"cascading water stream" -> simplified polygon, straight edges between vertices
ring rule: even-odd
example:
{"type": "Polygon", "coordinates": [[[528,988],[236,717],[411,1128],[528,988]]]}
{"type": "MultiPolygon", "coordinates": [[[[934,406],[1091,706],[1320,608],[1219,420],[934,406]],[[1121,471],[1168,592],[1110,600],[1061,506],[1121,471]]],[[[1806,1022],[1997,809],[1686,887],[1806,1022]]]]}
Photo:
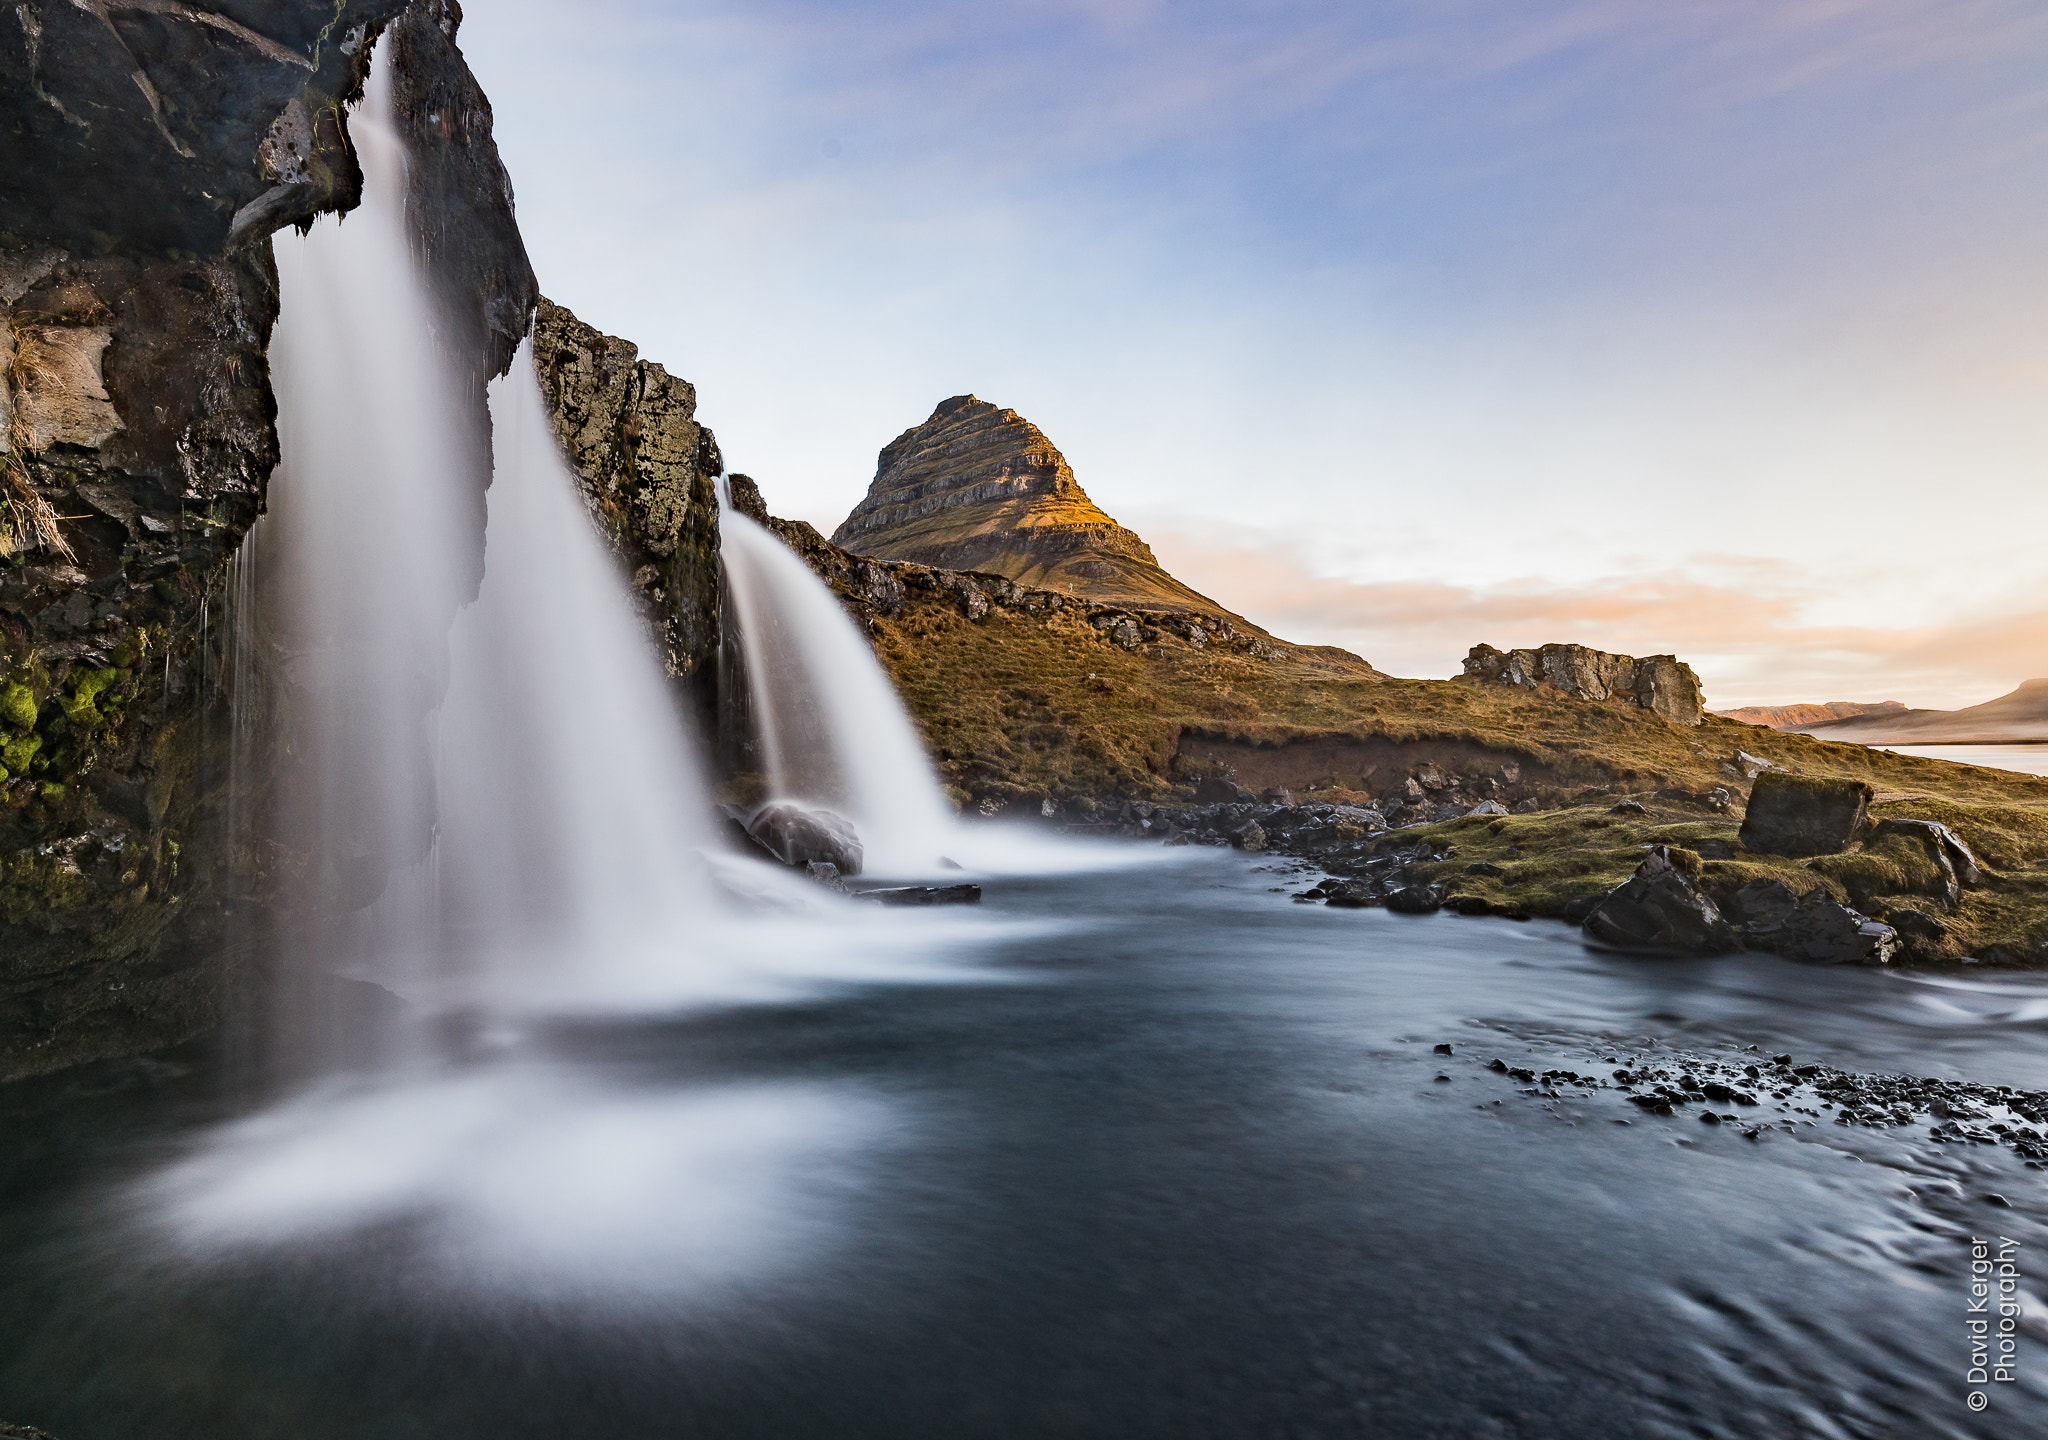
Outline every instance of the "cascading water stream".
{"type": "Polygon", "coordinates": [[[767,797],[839,811],[854,823],[864,845],[868,871],[901,876],[933,871],[956,838],[952,816],[917,730],[866,641],[827,586],[778,537],[731,507],[721,485],[721,555],[745,661],[767,797]]]}
{"type": "Polygon", "coordinates": [[[556,445],[526,345],[492,391],[494,480],[488,493],[482,582],[473,597],[478,509],[454,420],[460,405],[434,341],[433,305],[410,252],[405,215],[405,152],[390,117],[388,70],[380,61],[353,125],[367,181],[360,210],[277,243],[284,304],[273,348],[283,459],[259,539],[286,643],[303,762],[285,793],[280,827],[315,855],[305,961],[379,982],[429,1009],[493,1009],[527,988],[555,989],[578,969],[689,968],[712,899],[704,876],[709,810],[687,736],[645,634],[556,445]]]}
{"type": "MultiPolygon", "coordinates": [[[[296,902],[307,919],[286,969],[288,1006],[316,1005],[319,971],[358,971],[400,990],[431,978],[436,970],[434,758],[438,712],[448,682],[448,632],[474,570],[476,497],[460,493],[465,467],[448,418],[459,411],[446,364],[432,342],[431,300],[413,262],[405,222],[406,155],[391,118],[389,71],[380,58],[351,126],[365,178],[362,205],[346,219],[323,219],[306,234],[275,237],[282,309],[270,349],[281,453],[266,514],[247,543],[261,559],[263,620],[285,654],[283,685],[293,761],[279,777],[276,830],[310,860],[296,902]]],[[[386,1046],[392,1035],[322,1034],[338,1061],[386,1046]]],[[[336,1028],[317,1015],[285,1018],[315,1032],[336,1028]]]]}
{"type": "MultiPolygon", "coordinates": [[[[706,1294],[732,1275],[794,1264],[830,1233],[831,1174],[853,1150],[885,1145],[886,1106],[854,1085],[750,1084],[599,1062],[544,1022],[569,1015],[628,1027],[627,1053],[675,1055],[674,1012],[727,1001],[772,1001],[850,983],[987,977],[958,960],[1002,930],[973,911],[918,915],[835,896],[786,869],[717,849],[688,730],[554,437],[527,345],[490,393],[494,462],[479,569],[474,457],[407,237],[404,150],[391,120],[386,55],[380,55],[353,127],[367,181],[360,210],[276,243],[284,304],[272,347],[283,459],[235,591],[237,740],[276,720],[288,764],[269,829],[290,866],[307,856],[299,926],[286,938],[284,1048],[314,1082],[212,1132],[134,1192],[148,1223],[191,1257],[367,1231],[400,1248],[402,1271],[566,1293],[706,1294]],[[276,703],[255,717],[242,672],[254,650],[286,657],[276,703]],[[324,978],[337,972],[384,987],[377,1004],[324,978]]],[[[778,751],[793,764],[807,733],[828,752],[820,783],[849,809],[880,865],[904,872],[934,866],[950,820],[915,733],[866,645],[819,582],[767,532],[728,512],[725,551],[778,751]]]]}

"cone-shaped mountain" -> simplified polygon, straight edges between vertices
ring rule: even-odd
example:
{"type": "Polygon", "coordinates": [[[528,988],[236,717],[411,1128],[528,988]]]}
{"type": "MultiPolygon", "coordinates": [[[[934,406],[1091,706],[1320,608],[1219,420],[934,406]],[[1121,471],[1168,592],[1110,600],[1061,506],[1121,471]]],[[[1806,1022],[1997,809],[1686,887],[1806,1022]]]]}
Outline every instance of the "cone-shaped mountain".
{"type": "Polygon", "coordinates": [[[1028,586],[1062,591],[1115,604],[1223,615],[1232,613],[1164,572],[1146,543],[1095,505],[1077,483],[1068,462],[1043,432],[1013,410],[999,408],[970,394],[946,399],[924,423],[906,431],[882,450],[870,492],[833,534],[833,543],[872,558],[999,574],[1028,586]]]}

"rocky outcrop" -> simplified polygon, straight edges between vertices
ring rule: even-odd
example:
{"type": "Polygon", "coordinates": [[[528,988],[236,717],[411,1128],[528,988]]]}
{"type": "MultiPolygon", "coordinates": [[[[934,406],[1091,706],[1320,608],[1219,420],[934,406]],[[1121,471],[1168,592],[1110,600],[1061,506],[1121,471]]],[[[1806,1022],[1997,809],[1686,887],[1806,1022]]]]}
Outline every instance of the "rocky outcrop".
{"type": "Polygon", "coordinates": [[[1741,940],[1710,898],[1697,888],[1698,857],[1655,845],[1630,879],[1603,897],[1583,922],[1586,935],[1608,945],[1625,949],[1651,949],[1714,953],[1739,949],[1741,940]]]}
{"type": "Polygon", "coordinates": [[[1228,617],[1242,628],[1255,628],[1165,573],[1142,538],[1117,524],[1082,492],[1066,459],[1042,432],[1016,412],[964,394],[941,402],[925,423],[906,431],[881,451],[870,491],[832,535],[832,542],[865,557],[925,564],[936,568],[997,574],[1030,587],[1153,610],[1188,611],[1228,617]]]}
{"type": "Polygon", "coordinates": [[[1889,964],[1899,954],[1901,943],[1897,930],[1833,900],[1824,890],[1816,889],[1798,895],[1782,880],[1758,880],[1740,888],[1729,905],[1740,923],[1742,939],[1749,948],[1768,951],[1789,958],[1817,963],[1873,965],[1889,964]]]}
{"type": "Polygon", "coordinates": [[[406,7],[403,0],[275,0],[262,6],[20,0],[0,11],[0,235],[14,247],[48,247],[77,256],[121,255],[192,262],[328,211],[354,208],[362,179],[347,137],[344,106],[358,88],[371,39],[406,7]]]}
{"type": "MultiPolygon", "coordinates": [[[[362,184],[345,123],[379,33],[404,7],[395,0],[307,0],[226,11],[202,5],[90,5],[28,0],[0,11],[0,506],[0,1074],[21,1073],[183,1039],[217,1015],[234,909],[259,902],[244,857],[227,853],[221,820],[237,706],[263,688],[230,636],[231,561],[264,502],[277,447],[266,350],[279,299],[267,238],[274,229],[357,203],[362,184]]],[[[401,93],[453,97],[445,110],[413,115],[415,179],[497,163],[487,121],[453,40],[459,10],[438,2],[413,13],[392,47],[401,93]]],[[[458,226],[501,262],[448,303],[501,317],[522,304],[509,195],[502,191],[458,226]]],[[[473,378],[506,351],[497,320],[448,333],[473,378]]],[[[448,275],[461,271],[454,247],[427,242],[442,200],[429,185],[412,196],[422,252],[448,275]]]]}
{"type": "Polygon", "coordinates": [[[1752,852],[1804,857],[1833,854],[1845,849],[1863,826],[1875,791],[1866,782],[1803,776],[1773,770],[1757,775],[1740,833],[1741,844],[1752,852]]]}
{"type": "Polygon", "coordinates": [[[1573,698],[1592,701],[1625,700],[1649,709],[1676,725],[1699,726],[1704,716],[1700,683],[1691,668],[1669,655],[1640,658],[1602,652],[1581,645],[1555,644],[1504,652],[1482,643],[1473,647],[1463,662],[1463,680],[1534,687],[1545,685],[1573,698]]]}
{"type": "Polygon", "coordinates": [[[534,359],[556,432],[581,481],[586,499],[633,586],[633,593],[655,636],[666,669],[707,722],[714,711],[719,633],[717,478],[723,467],[714,435],[697,422],[695,387],[653,362],[640,359],[634,344],[598,332],[561,307],[541,298],[534,318],[534,359]]]}

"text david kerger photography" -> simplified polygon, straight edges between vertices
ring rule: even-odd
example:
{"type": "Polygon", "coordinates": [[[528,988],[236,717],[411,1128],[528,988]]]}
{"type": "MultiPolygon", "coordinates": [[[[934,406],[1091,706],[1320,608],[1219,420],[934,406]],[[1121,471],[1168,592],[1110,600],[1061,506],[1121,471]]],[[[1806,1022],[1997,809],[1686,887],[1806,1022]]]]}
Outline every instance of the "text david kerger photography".
{"type": "Polygon", "coordinates": [[[1988,1409],[1991,1397],[1984,1385],[2013,1383],[2017,1378],[2017,1335],[2024,1310],[2019,1298],[2018,1242],[2001,1236],[1994,1242],[1972,1237],[1970,1297],[1968,1302],[1969,1364],[1965,1378],[1970,1388],[1965,1401],[1973,1412],[1988,1409]]]}

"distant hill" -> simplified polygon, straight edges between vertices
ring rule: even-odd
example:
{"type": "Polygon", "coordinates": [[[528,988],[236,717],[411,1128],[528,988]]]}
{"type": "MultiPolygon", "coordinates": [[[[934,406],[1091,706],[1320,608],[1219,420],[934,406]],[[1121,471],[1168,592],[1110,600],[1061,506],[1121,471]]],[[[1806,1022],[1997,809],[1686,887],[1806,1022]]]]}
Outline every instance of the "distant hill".
{"type": "Polygon", "coordinates": [[[970,394],[943,400],[925,422],[906,431],[882,450],[869,492],[834,533],[831,542],[865,557],[1001,575],[1024,585],[1110,603],[1225,617],[1256,631],[1257,627],[1176,579],[1161,567],[1145,542],[1096,506],[1078,484],[1065,457],[1038,428],[1013,410],[999,408],[970,394]]]}
{"type": "Polygon", "coordinates": [[[1796,730],[1825,739],[1869,744],[1988,743],[2048,742],[2048,679],[2032,679],[2004,697],[1960,710],[1905,709],[1801,725],[1796,730]]]}
{"type": "Polygon", "coordinates": [[[1722,717],[1784,731],[1795,731],[1811,725],[1862,716],[1905,713],[1908,708],[1901,701],[1881,702],[1828,702],[1824,704],[1796,704],[1780,706],[1755,706],[1710,712],[1722,717]]]}

